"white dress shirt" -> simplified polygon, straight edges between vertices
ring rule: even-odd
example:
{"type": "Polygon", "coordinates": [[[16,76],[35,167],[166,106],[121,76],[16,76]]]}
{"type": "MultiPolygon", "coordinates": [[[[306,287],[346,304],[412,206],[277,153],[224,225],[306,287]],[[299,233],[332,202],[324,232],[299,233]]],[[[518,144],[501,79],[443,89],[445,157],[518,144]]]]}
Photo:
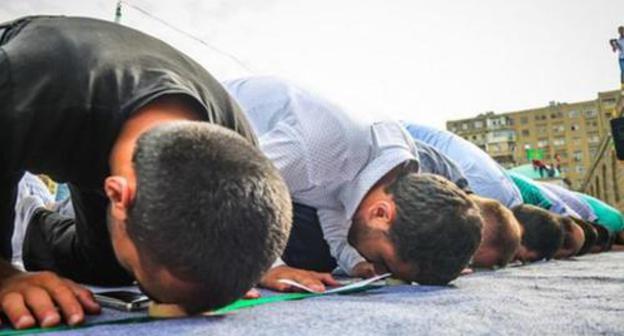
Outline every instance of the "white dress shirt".
{"type": "Polygon", "coordinates": [[[283,81],[269,77],[254,77],[225,82],[224,86],[243,109],[259,139],[261,149],[280,171],[288,186],[293,201],[316,208],[323,233],[332,254],[341,268],[350,275],[356,264],[366,260],[346,241],[351,224],[351,219],[368,191],[385,175],[395,167],[407,161],[418,161],[417,153],[411,138],[398,122],[384,122],[372,123],[362,122],[342,109],[311,93],[283,81]]]}

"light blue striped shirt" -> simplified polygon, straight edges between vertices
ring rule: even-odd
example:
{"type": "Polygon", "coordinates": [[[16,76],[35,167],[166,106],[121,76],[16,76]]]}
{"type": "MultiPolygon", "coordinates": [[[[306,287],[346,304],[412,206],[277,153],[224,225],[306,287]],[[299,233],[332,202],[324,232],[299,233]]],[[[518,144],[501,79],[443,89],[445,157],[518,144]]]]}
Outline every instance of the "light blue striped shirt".
{"type": "Polygon", "coordinates": [[[224,86],[243,109],[259,139],[262,151],[272,160],[283,176],[289,188],[293,201],[316,208],[324,236],[339,266],[350,275],[354,267],[365,259],[346,241],[352,218],[362,200],[376,182],[398,165],[409,161],[418,162],[417,153],[412,140],[399,123],[395,122],[366,123],[353,116],[346,111],[311,93],[278,79],[267,77],[254,77],[226,82],[224,86]]]}
{"type": "Polygon", "coordinates": [[[414,143],[417,148],[420,166],[420,171],[423,173],[428,173],[441,176],[452,182],[464,191],[470,191],[470,187],[468,181],[459,167],[453,160],[439,151],[435,148],[421,141],[414,139],[414,143]]]}
{"type": "Polygon", "coordinates": [[[405,123],[404,125],[413,138],[421,141],[430,145],[456,162],[467,179],[471,190],[478,195],[490,198],[497,200],[509,208],[523,204],[522,197],[519,191],[513,182],[503,172],[501,167],[486,153],[475,145],[460,137],[450,132],[412,123],[405,123]]]}
{"type": "Polygon", "coordinates": [[[562,187],[551,183],[540,183],[540,185],[556,195],[573,210],[579,215],[581,219],[591,222],[593,222],[598,218],[593,210],[583,199],[576,196],[573,192],[562,187]]]}

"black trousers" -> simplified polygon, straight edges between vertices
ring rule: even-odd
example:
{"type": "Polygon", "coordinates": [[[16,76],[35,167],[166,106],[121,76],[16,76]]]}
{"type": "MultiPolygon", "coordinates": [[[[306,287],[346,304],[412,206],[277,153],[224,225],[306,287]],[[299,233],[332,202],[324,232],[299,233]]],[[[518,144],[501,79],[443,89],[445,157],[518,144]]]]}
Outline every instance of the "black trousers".
{"type": "Polygon", "coordinates": [[[70,184],[71,196],[76,218],[63,217],[57,213],[44,209],[37,210],[33,216],[27,229],[23,246],[23,259],[25,268],[30,271],[48,270],[81,283],[104,286],[118,286],[131,284],[133,279],[118,262],[114,254],[106,222],[108,201],[100,191],[81,191],[70,184]]]}
{"type": "Polygon", "coordinates": [[[293,211],[294,215],[292,228],[288,243],[283,256],[283,260],[290,266],[303,269],[325,272],[331,272],[337,265],[335,259],[331,256],[329,247],[324,239],[316,209],[300,204],[293,204],[293,211]]]}

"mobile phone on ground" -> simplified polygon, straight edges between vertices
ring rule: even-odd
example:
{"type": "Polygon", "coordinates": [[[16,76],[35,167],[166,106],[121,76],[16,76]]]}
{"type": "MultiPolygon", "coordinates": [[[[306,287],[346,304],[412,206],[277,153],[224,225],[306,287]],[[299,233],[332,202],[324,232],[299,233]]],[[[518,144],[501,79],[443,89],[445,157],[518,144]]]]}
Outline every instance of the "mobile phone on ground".
{"type": "Polygon", "coordinates": [[[104,307],[110,308],[122,311],[128,311],[128,312],[144,310],[148,307],[150,300],[147,296],[139,292],[127,291],[107,291],[105,292],[94,293],[94,297],[97,302],[104,307]]]}

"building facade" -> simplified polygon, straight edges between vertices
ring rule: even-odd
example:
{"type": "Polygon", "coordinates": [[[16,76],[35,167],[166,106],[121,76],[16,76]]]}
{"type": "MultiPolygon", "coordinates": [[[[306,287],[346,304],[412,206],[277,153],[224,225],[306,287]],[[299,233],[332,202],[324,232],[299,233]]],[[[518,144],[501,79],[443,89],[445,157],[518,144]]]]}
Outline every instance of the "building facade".
{"type": "MultiPolygon", "coordinates": [[[[596,155],[588,170],[587,174],[584,177],[581,188],[582,191],[600,199],[616,207],[621,211],[624,211],[624,162],[617,159],[613,141],[611,134],[607,133],[602,140],[600,144],[596,155]]],[[[619,116],[620,117],[624,116],[624,97],[620,96],[617,103],[611,112],[612,114],[608,118],[619,116]]],[[[604,126],[609,128],[608,121],[604,126]]]]}
{"type": "Polygon", "coordinates": [[[531,163],[528,153],[539,153],[541,159],[545,164],[559,165],[562,176],[566,178],[572,188],[577,189],[582,187],[583,180],[600,149],[601,141],[608,133],[609,120],[617,115],[616,106],[621,95],[619,90],[599,93],[597,99],[572,103],[562,103],[552,102],[546,106],[532,109],[497,114],[490,112],[467,119],[447,121],[447,129],[478,145],[506,168],[531,163]]]}

